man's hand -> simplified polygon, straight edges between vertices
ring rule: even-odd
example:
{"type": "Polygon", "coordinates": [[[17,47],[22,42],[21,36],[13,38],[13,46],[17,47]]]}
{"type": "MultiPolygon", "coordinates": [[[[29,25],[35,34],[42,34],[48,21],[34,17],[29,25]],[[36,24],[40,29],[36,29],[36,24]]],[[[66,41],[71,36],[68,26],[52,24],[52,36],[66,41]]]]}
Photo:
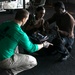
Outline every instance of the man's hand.
{"type": "Polygon", "coordinates": [[[46,41],[44,42],[43,43],[43,47],[48,48],[50,44],[51,45],[53,46],[53,44],[46,41]]]}

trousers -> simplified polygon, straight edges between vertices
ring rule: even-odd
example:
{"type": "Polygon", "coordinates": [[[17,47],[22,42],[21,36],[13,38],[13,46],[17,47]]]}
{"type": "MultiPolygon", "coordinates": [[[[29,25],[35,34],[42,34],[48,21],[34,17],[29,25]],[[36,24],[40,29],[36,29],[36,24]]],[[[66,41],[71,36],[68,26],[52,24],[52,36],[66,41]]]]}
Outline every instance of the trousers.
{"type": "Polygon", "coordinates": [[[13,74],[7,74],[10,75],[15,75],[25,70],[31,69],[32,68],[37,65],[37,61],[36,58],[30,55],[25,54],[21,54],[17,52],[18,53],[16,53],[10,58],[6,59],[2,61],[0,61],[0,68],[5,69],[7,69],[5,70],[9,72],[10,69],[12,73],[13,74]]]}
{"type": "Polygon", "coordinates": [[[74,38],[63,37],[62,36],[60,40],[60,38],[55,38],[52,43],[54,44],[54,49],[55,49],[59,52],[63,54],[65,54],[67,52],[66,49],[70,52],[71,52],[73,43],[74,43],[74,38]]]}

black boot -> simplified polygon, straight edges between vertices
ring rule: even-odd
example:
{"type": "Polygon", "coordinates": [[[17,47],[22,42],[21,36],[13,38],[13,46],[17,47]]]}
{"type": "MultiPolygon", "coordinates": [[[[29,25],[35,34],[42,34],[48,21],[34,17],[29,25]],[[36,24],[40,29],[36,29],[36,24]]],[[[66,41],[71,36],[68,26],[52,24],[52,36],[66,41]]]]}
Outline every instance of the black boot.
{"type": "Polygon", "coordinates": [[[62,53],[60,59],[59,57],[59,61],[66,61],[70,56],[70,54],[68,50],[66,48],[65,53],[62,53]]]}

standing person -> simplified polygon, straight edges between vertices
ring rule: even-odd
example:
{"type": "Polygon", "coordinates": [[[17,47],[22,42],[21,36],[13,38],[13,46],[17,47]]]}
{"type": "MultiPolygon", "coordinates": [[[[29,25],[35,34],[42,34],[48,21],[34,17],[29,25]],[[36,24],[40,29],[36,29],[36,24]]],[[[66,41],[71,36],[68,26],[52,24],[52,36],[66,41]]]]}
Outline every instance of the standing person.
{"type": "Polygon", "coordinates": [[[5,22],[0,25],[0,68],[2,69],[6,69],[6,72],[10,75],[15,75],[25,70],[30,69],[37,65],[37,61],[36,60],[33,56],[25,54],[15,53],[16,52],[15,49],[19,44],[26,50],[31,53],[32,53],[39,50],[44,47],[47,48],[48,48],[49,45],[53,45],[52,44],[46,41],[41,44],[33,44],[29,39],[29,38],[25,32],[23,32],[23,29],[22,31],[21,26],[23,26],[26,22],[27,21],[29,16],[29,12],[26,10],[22,10],[24,9],[17,11],[17,13],[16,13],[14,21],[9,21],[5,22]]]}
{"type": "Polygon", "coordinates": [[[35,12],[32,12],[29,17],[29,19],[26,24],[26,25],[22,27],[24,31],[25,31],[29,34],[33,33],[37,31],[39,31],[43,33],[45,29],[43,23],[44,25],[44,18],[43,18],[45,14],[45,8],[42,6],[38,6],[35,10],[35,12]]]}
{"type": "Polygon", "coordinates": [[[54,49],[56,50],[57,49],[59,53],[60,51],[61,55],[60,59],[61,61],[66,60],[67,60],[67,59],[70,55],[69,56],[69,52],[71,52],[73,43],[74,43],[74,27],[75,23],[74,19],[72,15],[66,11],[64,3],[61,1],[59,1],[53,4],[55,5],[53,6],[55,11],[54,15],[50,18],[45,21],[50,24],[54,22],[56,22],[58,35],[60,34],[60,35],[59,39],[57,36],[52,42],[54,45],[54,49]]]}

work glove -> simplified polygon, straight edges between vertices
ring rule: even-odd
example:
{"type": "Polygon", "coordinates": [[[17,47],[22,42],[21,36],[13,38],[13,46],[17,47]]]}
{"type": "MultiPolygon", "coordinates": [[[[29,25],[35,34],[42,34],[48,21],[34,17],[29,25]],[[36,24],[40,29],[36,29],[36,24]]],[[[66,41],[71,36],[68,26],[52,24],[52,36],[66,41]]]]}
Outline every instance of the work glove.
{"type": "Polygon", "coordinates": [[[43,41],[43,46],[44,48],[48,48],[50,44],[51,45],[53,46],[53,44],[46,41],[44,43],[43,41]]]}

